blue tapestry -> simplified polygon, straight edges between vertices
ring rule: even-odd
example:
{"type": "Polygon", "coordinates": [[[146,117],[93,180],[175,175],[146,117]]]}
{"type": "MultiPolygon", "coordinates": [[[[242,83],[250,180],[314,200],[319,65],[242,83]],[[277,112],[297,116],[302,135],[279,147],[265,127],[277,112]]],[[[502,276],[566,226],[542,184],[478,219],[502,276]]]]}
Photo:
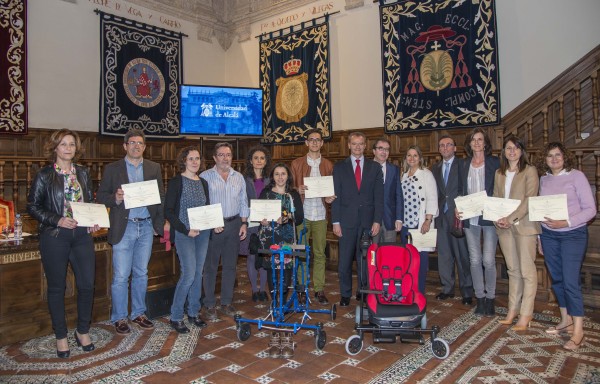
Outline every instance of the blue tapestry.
{"type": "Polygon", "coordinates": [[[182,47],[181,34],[112,15],[98,12],[100,14],[101,56],[100,119],[99,129],[101,134],[112,135],[123,135],[131,128],[142,129],[147,137],[175,137],[179,135],[179,104],[178,84],[182,81],[182,47]]]}
{"type": "Polygon", "coordinates": [[[263,117],[264,135],[262,142],[266,144],[293,144],[305,141],[305,131],[317,128],[322,131],[324,139],[331,138],[331,132],[329,66],[329,39],[328,16],[324,16],[325,21],[318,24],[313,20],[302,24],[298,30],[274,38],[277,32],[261,36],[260,47],[260,85],[263,90],[263,117]]]}
{"type": "Polygon", "coordinates": [[[426,0],[422,1],[402,1],[392,4],[380,4],[380,12],[385,122],[385,133],[395,133],[408,130],[428,130],[499,124],[500,118],[498,59],[496,33],[495,4],[493,0],[426,0]]]}

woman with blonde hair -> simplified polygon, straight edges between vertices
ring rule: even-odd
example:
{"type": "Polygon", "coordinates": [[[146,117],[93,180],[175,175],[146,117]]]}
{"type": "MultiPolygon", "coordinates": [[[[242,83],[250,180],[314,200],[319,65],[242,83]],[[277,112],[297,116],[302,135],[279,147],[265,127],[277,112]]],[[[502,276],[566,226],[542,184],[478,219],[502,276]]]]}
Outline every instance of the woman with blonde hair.
{"type": "MultiPolygon", "coordinates": [[[[416,230],[424,234],[434,227],[433,219],[438,216],[438,204],[437,187],[435,179],[431,171],[424,167],[424,162],[421,149],[417,145],[413,145],[408,148],[403,164],[403,174],[401,178],[401,182],[404,201],[404,219],[403,228],[407,228],[410,232],[416,230]]],[[[429,262],[428,258],[430,250],[434,252],[435,248],[419,248],[420,256],[419,283],[419,291],[425,295],[425,285],[429,262]]],[[[407,234],[403,233],[402,237],[405,238],[407,234]]]]}

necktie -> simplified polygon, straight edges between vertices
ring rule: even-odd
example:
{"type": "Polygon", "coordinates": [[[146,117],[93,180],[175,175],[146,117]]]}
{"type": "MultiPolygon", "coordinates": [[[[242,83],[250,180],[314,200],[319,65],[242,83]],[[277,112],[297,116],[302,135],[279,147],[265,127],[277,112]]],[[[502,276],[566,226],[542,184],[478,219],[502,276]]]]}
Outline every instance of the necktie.
{"type": "Polygon", "coordinates": [[[355,178],[358,190],[360,190],[361,182],[361,176],[360,159],[356,159],[355,178]]]}
{"type": "Polygon", "coordinates": [[[445,185],[447,185],[448,177],[449,173],[449,169],[450,167],[448,162],[444,162],[444,172],[443,176],[445,185]]]}
{"type": "MultiPolygon", "coordinates": [[[[443,175],[445,187],[447,185],[450,166],[451,165],[447,162],[444,162],[444,173],[443,175]]],[[[446,213],[448,209],[447,201],[444,205],[444,207],[443,212],[446,213]]]]}

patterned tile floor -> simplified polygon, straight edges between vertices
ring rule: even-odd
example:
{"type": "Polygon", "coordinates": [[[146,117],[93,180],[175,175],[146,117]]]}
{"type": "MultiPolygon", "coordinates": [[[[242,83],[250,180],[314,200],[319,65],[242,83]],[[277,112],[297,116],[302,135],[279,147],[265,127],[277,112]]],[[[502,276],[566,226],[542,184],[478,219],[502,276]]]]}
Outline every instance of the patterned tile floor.
{"type": "MultiPolygon", "coordinates": [[[[234,319],[222,315],[202,330],[192,328],[191,334],[179,335],[170,329],[167,318],[157,319],[154,331],[142,331],[134,327],[132,333],[124,337],[115,335],[111,324],[104,322],[93,326],[92,337],[97,347],[92,353],[83,353],[70,339],[72,355],[68,360],[55,359],[53,337],[48,336],[0,348],[0,383],[98,382],[103,383],[315,383],[476,382],[592,382],[600,376],[600,314],[590,311],[585,325],[589,329],[586,347],[578,354],[562,352],[560,347],[564,341],[557,337],[548,338],[542,330],[554,321],[558,313],[557,307],[547,303],[536,303],[536,318],[530,331],[517,333],[498,325],[494,318],[482,318],[471,315],[472,308],[462,305],[460,296],[442,302],[435,300],[438,287],[431,281],[428,293],[428,323],[442,327],[441,336],[451,343],[451,353],[447,360],[438,360],[432,356],[428,342],[422,346],[417,343],[373,344],[371,334],[366,334],[362,351],[353,357],[345,352],[345,342],[354,332],[356,300],[352,299],[350,307],[338,308],[335,321],[329,314],[313,314],[306,324],[321,322],[326,333],[326,344],[322,350],[316,348],[316,342],[311,329],[299,329],[294,338],[296,344],[293,359],[273,359],[268,357],[269,330],[251,324],[251,336],[244,342],[238,340],[234,319]]],[[[268,309],[267,303],[253,303],[245,269],[245,259],[240,258],[234,305],[245,319],[264,318],[268,309]]],[[[336,272],[328,272],[326,290],[331,304],[339,302],[336,272]]],[[[505,312],[506,297],[498,297],[498,316],[505,312]]],[[[300,322],[300,314],[294,314],[286,322],[300,322]]],[[[330,309],[314,303],[310,309],[330,309]]]]}

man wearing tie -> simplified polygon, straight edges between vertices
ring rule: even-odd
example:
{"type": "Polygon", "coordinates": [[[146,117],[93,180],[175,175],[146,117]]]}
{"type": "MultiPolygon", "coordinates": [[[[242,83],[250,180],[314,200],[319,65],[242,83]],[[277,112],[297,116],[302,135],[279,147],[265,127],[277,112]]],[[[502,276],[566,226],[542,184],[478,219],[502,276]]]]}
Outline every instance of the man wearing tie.
{"type": "Polygon", "coordinates": [[[379,235],[373,240],[379,243],[384,242],[396,242],[396,234],[402,230],[403,219],[404,215],[404,200],[400,180],[400,171],[398,166],[387,162],[391,147],[390,141],[385,138],[380,138],[374,143],[373,148],[374,160],[380,165],[382,169],[384,188],[384,205],[382,225],[379,235]]]}
{"type": "Polygon", "coordinates": [[[366,136],[359,132],[353,132],[348,135],[348,147],[351,153],[350,157],[335,164],[333,171],[334,190],[337,198],[332,202],[332,214],[333,232],[339,239],[338,270],[341,297],[340,306],[348,306],[352,292],[352,264],[355,258],[357,261],[358,279],[358,288],[363,287],[363,283],[366,283],[366,269],[360,255],[359,241],[363,232],[369,232],[372,237],[378,236],[383,215],[383,181],[381,165],[364,157],[364,151],[366,147],[366,136]]]}
{"type": "Polygon", "coordinates": [[[455,198],[460,195],[462,179],[459,174],[459,162],[455,157],[456,148],[454,139],[447,135],[443,135],[438,142],[442,160],[433,166],[432,170],[438,189],[438,207],[441,214],[436,219],[437,237],[438,267],[440,279],[442,286],[442,292],[437,295],[435,299],[442,300],[454,297],[455,279],[455,261],[458,270],[459,284],[463,304],[471,306],[473,289],[468,251],[465,239],[452,236],[450,232],[453,226],[455,215],[455,198]]]}

